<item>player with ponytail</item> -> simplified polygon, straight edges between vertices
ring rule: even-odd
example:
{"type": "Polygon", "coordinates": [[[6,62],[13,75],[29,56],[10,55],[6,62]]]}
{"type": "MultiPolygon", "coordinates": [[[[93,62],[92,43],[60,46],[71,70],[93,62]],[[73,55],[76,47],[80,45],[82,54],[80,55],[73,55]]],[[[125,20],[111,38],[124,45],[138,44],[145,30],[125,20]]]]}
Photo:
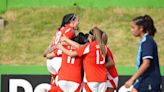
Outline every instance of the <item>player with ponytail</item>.
{"type": "Polygon", "coordinates": [[[54,36],[52,41],[51,41],[50,45],[46,51],[45,50],[44,57],[48,58],[47,59],[47,66],[49,73],[50,71],[51,77],[51,89],[47,92],[56,92],[57,89],[58,91],[57,83],[58,85],[57,81],[58,83],[57,79],[58,80],[56,76],[58,75],[58,72],[61,66],[62,60],[62,51],[58,49],[56,49],[56,44],[60,43],[60,40],[61,36],[65,35],[66,36],[70,39],[74,39],[76,35],[75,34],[75,30],[79,29],[78,28],[79,19],[78,16],[77,17],[74,13],[71,13],[64,15],[64,17],[63,17],[61,25],[55,33],[55,36],[54,36]]]}
{"type": "Polygon", "coordinates": [[[102,31],[97,27],[95,27],[90,30],[92,31],[89,31],[88,40],[89,42],[84,45],[78,45],[77,43],[70,42],[71,41],[67,39],[68,44],[69,43],[77,48],[75,51],[70,51],[66,49],[61,45],[59,44],[58,46],[63,52],[64,53],[72,57],[83,57],[83,61],[84,75],[84,87],[83,92],[105,92],[107,89],[107,82],[106,84],[107,78],[107,71],[105,63],[106,63],[105,61],[107,53],[107,47],[104,42],[102,38],[103,31],[102,31]],[[72,43],[73,43],[73,45],[71,44],[72,43]]]}
{"type": "Polygon", "coordinates": [[[152,38],[154,37],[156,32],[156,28],[155,28],[153,19],[148,15],[144,15],[146,16],[139,16],[133,19],[131,25],[131,29],[133,36],[138,37],[140,40],[136,62],[136,68],[137,70],[135,74],[125,83],[125,87],[128,88],[133,84],[134,87],[133,88],[131,92],[161,92],[160,88],[161,80],[162,82],[161,77],[159,65],[158,52],[157,45],[154,39],[152,38]]]}

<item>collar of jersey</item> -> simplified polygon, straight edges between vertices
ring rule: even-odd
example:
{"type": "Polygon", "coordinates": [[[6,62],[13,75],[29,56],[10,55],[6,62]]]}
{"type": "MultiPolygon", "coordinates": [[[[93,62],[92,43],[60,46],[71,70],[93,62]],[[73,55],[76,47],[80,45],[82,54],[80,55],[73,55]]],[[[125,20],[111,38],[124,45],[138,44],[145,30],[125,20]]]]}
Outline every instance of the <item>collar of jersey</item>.
{"type": "Polygon", "coordinates": [[[64,26],[67,27],[72,28],[69,23],[68,25],[67,23],[67,25],[64,26]]]}
{"type": "Polygon", "coordinates": [[[141,40],[140,44],[146,41],[146,37],[148,34],[149,33],[145,33],[141,40]]]}
{"type": "Polygon", "coordinates": [[[149,33],[145,33],[140,42],[137,55],[136,62],[136,68],[138,71],[140,64],[140,60],[141,56],[140,58],[141,54],[141,44],[146,41],[146,37],[148,34],[149,33]]]}

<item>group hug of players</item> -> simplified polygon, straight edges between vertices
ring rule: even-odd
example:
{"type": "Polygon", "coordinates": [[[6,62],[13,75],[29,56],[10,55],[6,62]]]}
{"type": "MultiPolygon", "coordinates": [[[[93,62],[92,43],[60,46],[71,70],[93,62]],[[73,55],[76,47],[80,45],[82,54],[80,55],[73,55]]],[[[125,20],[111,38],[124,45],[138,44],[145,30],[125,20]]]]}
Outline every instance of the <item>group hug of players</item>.
{"type": "Polygon", "coordinates": [[[112,53],[109,47],[107,46],[108,38],[107,34],[99,28],[97,27],[93,27],[89,32],[85,34],[81,32],[77,33],[79,21],[79,17],[72,13],[68,14],[66,14],[63,18],[61,25],[55,33],[55,35],[49,47],[45,52],[44,55],[47,59],[47,64],[48,70],[51,74],[51,89],[47,92],[101,92],[115,92],[113,91],[117,88],[118,80],[118,74],[115,65],[112,53]]]}
{"type": "MultiPolygon", "coordinates": [[[[108,37],[106,33],[97,27],[93,27],[89,32],[85,34],[80,31],[77,35],[78,29],[79,19],[77,15],[73,14],[66,14],[63,18],[61,25],[56,32],[54,37],[48,49],[45,51],[44,56],[46,57],[48,70],[52,74],[51,81],[51,89],[47,92],[112,92],[116,90],[118,83],[118,76],[113,57],[112,53],[107,45],[108,37]]],[[[136,61],[136,71],[130,78],[130,79],[125,82],[124,86],[119,89],[119,92],[163,92],[161,82],[162,84],[162,79],[161,75],[158,54],[158,47],[156,42],[153,37],[154,37],[157,31],[152,18],[148,14],[143,16],[138,16],[133,19],[130,24],[131,28],[131,32],[133,36],[139,38],[140,41],[139,44],[136,61]],[[131,88],[133,89],[126,89],[131,88]]]]}

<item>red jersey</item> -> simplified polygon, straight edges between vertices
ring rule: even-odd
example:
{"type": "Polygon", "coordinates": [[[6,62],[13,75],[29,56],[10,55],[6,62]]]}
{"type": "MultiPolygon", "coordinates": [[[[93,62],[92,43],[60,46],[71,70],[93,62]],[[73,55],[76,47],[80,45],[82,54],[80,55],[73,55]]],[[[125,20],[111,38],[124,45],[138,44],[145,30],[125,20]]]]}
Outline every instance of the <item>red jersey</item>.
{"type": "Polygon", "coordinates": [[[64,35],[70,39],[74,38],[75,37],[75,33],[73,28],[68,24],[69,25],[65,25],[65,27],[63,27],[59,30],[56,31],[55,36],[53,39],[54,40],[50,43],[50,47],[52,47],[58,43],[60,42],[61,35],[62,37],[64,35]]]}
{"type": "MultiPolygon", "coordinates": [[[[76,82],[81,83],[82,80],[81,75],[82,64],[81,59],[80,57],[71,57],[67,55],[64,53],[62,53],[62,63],[59,73],[59,80],[67,80],[76,82]]],[[[73,27],[72,27],[68,24],[69,25],[64,25],[66,26],[62,28],[61,31],[62,36],[64,35],[69,39],[71,39],[75,37],[75,33],[73,27]]],[[[64,47],[69,50],[72,50],[70,45],[65,45],[64,47]]]]}
{"type": "Polygon", "coordinates": [[[62,51],[59,49],[57,47],[54,51],[54,55],[57,57],[61,57],[62,55],[62,51]]]}
{"type": "MultiPolygon", "coordinates": [[[[74,30],[73,29],[70,25],[66,25],[66,26],[61,28],[61,29],[56,31],[55,38],[54,36],[52,43],[51,41],[50,47],[52,47],[60,42],[61,35],[62,37],[64,35],[70,39],[74,38],[75,36],[74,30]]],[[[61,52],[57,49],[55,49],[54,52],[55,56],[60,56],[59,53],[61,52]]]]}
{"type": "Polygon", "coordinates": [[[69,25],[65,25],[65,27],[61,29],[61,31],[62,37],[64,34],[67,38],[71,39],[75,37],[75,33],[73,27],[72,27],[68,24],[69,25]]]}
{"type": "Polygon", "coordinates": [[[99,45],[98,46],[96,41],[94,41],[92,42],[87,44],[83,46],[76,50],[76,51],[80,57],[81,56],[84,55],[83,60],[84,73],[86,74],[86,78],[88,82],[105,82],[107,79],[107,71],[105,65],[105,56],[104,58],[100,50],[99,45]]]}
{"type": "MultiPolygon", "coordinates": [[[[68,39],[72,39],[76,36],[74,31],[73,27],[72,27],[68,24],[66,25],[64,25],[66,26],[61,29],[62,36],[65,35],[68,39]]],[[[71,45],[64,45],[64,47],[69,46],[71,45]]]]}
{"type": "MultiPolygon", "coordinates": [[[[118,77],[118,74],[115,66],[116,65],[112,66],[108,69],[107,69],[109,73],[113,78],[118,77]]],[[[108,51],[107,55],[112,58],[114,64],[114,62],[113,55],[110,49],[108,47],[107,50],[108,51]]]]}
{"type": "Polygon", "coordinates": [[[55,34],[55,37],[53,37],[53,41],[50,43],[50,47],[52,47],[58,43],[59,43],[60,39],[62,35],[61,31],[59,30],[57,30],[55,34]]]}
{"type": "MultiPolygon", "coordinates": [[[[59,80],[64,80],[73,81],[79,83],[83,82],[82,81],[81,73],[82,65],[82,60],[79,56],[73,57],[71,57],[67,55],[64,53],[62,53],[62,63],[58,76],[59,74],[59,80]]],[[[72,46],[67,46],[66,49],[71,50],[72,50],[71,47],[72,46]]]]}

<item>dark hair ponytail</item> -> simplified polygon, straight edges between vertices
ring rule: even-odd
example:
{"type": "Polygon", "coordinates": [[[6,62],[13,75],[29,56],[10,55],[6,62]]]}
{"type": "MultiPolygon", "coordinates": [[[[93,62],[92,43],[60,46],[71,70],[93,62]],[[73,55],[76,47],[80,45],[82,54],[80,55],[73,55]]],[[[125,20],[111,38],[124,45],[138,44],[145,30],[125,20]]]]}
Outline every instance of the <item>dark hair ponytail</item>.
{"type": "Polygon", "coordinates": [[[67,14],[63,17],[61,25],[58,29],[62,28],[63,27],[67,24],[71,23],[70,22],[75,20],[76,16],[74,13],[69,13],[71,14],[67,14]]]}
{"type": "Polygon", "coordinates": [[[133,19],[133,20],[136,24],[136,25],[144,27],[143,28],[143,32],[150,34],[148,35],[154,36],[156,32],[156,28],[155,28],[153,19],[148,15],[143,15],[145,16],[139,16],[133,19]]]}
{"type": "Polygon", "coordinates": [[[149,34],[149,35],[154,36],[156,32],[156,29],[154,25],[154,21],[152,19],[149,15],[145,15],[144,17],[147,23],[147,30],[149,34]]]}

